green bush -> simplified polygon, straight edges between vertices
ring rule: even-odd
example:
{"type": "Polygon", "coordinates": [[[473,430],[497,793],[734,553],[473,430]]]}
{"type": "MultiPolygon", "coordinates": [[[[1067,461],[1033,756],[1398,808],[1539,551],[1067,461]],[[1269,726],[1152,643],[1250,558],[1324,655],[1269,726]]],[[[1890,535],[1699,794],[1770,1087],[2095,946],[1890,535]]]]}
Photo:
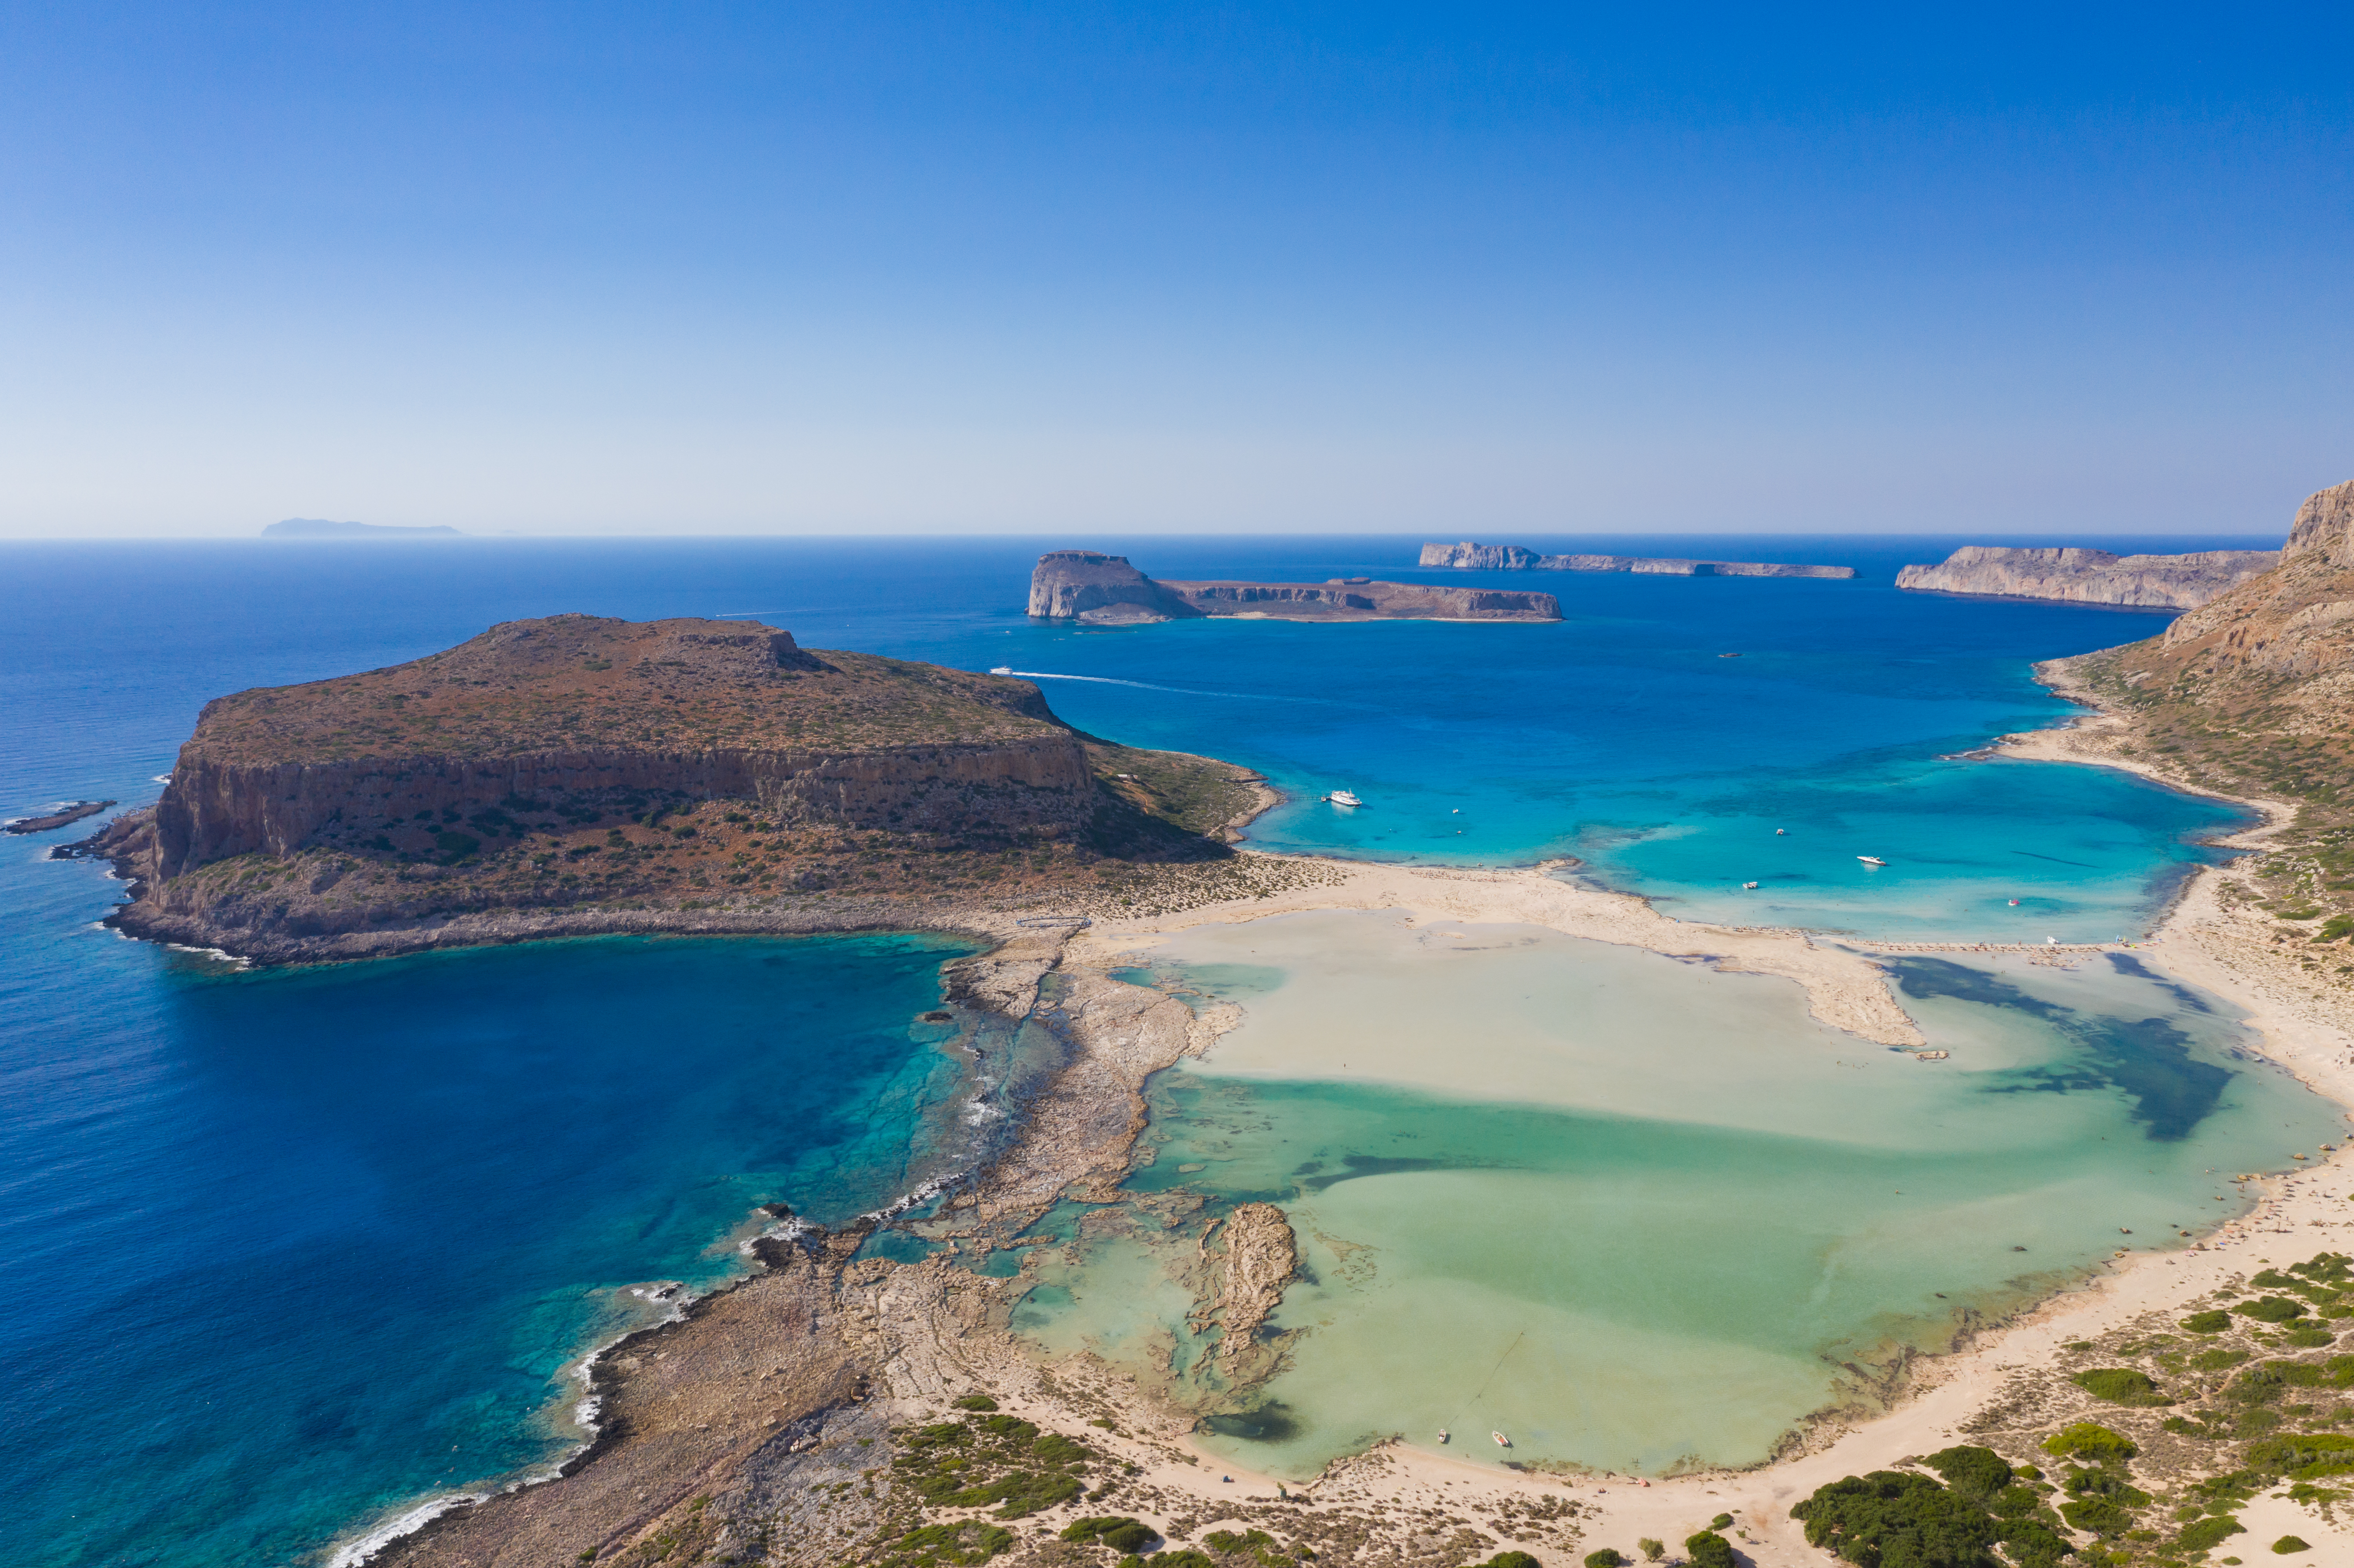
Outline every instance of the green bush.
{"type": "Polygon", "coordinates": [[[1060,1532],[1061,1539],[1067,1542],[1096,1541],[1122,1553],[1135,1553],[1157,1536],[1156,1531],[1131,1517],[1111,1516],[1076,1520],[1060,1532]]]}
{"type": "Polygon", "coordinates": [[[1163,1551],[1143,1559],[1123,1559],[1124,1562],[1140,1561],[1147,1568],[1220,1568],[1214,1559],[1198,1550],[1184,1549],[1172,1552],[1163,1551]]]}
{"type": "MultiPolygon", "coordinates": [[[[1988,1511],[1926,1477],[1910,1473],[1876,1470],[1864,1477],[1849,1477],[1824,1486],[1792,1510],[1793,1517],[1803,1521],[1808,1542],[1866,1568],[1877,1568],[1884,1556],[1909,1568],[1991,1568],[1990,1549],[2006,1531],[1988,1511]]],[[[1713,1538],[1723,1554],[1713,1561],[1730,1565],[1731,1548],[1721,1536],[1713,1538]]],[[[1695,1544],[1704,1538],[1696,1535],[1689,1544],[1695,1565],[1707,1563],[1695,1544]]]]}
{"type": "Polygon", "coordinates": [[[2180,1326],[2188,1331],[2204,1335],[2220,1334],[2231,1327],[2231,1313],[2221,1309],[2199,1312],[2180,1321],[2180,1326]]]}
{"type": "Polygon", "coordinates": [[[1721,1531],[1733,1527],[1734,1516],[1729,1513],[1720,1513],[1710,1520],[1710,1529],[1716,1531],[1721,1531]]]}
{"type": "Polygon", "coordinates": [[[1931,1455],[1921,1462],[1927,1467],[1937,1472],[1953,1489],[1967,1497],[1982,1501],[2011,1483],[2014,1473],[2009,1464],[1991,1449],[1976,1446],[1956,1446],[1931,1455]]]}
{"type": "Polygon", "coordinates": [[[1543,1568],[1538,1559],[1526,1552],[1515,1550],[1506,1550],[1496,1554],[1477,1568],[1543,1568]]]}
{"type": "Polygon", "coordinates": [[[2330,917],[2314,935],[2312,939],[2317,941],[2336,941],[2354,934],[2354,916],[2341,914],[2330,917]]]}
{"type": "Polygon", "coordinates": [[[1009,1531],[974,1520],[957,1523],[926,1526],[910,1531],[890,1549],[884,1561],[907,1568],[929,1568],[941,1563],[964,1568],[985,1563],[1012,1545],[1014,1538],[1009,1531]]]}
{"type": "Polygon", "coordinates": [[[2226,1514],[2200,1520],[2185,1527],[2179,1536],[2177,1545],[2183,1551],[2191,1552],[2207,1551],[2219,1544],[2231,1535],[2244,1532],[2244,1529],[2236,1519],[2226,1514]]]}
{"type": "Polygon", "coordinates": [[[2304,1303],[2285,1297],[2268,1296],[2237,1303],[2230,1310],[2234,1313],[2269,1323],[2284,1323],[2306,1315],[2306,1308],[2304,1303]]]}
{"type": "Polygon", "coordinates": [[[2136,1457],[2138,1450],[2129,1438],[2097,1423],[2083,1422],[2071,1425],[2045,1440],[2042,1446],[2046,1452],[2056,1457],[2082,1458],[2095,1463],[2119,1462],[2136,1457]]]}
{"type": "Polygon", "coordinates": [[[1241,1534],[1227,1531],[1212,1531],[1204,1537],[1204,1543],[1219,1553],[1231,1553],[1251,1548],[1275,1545],[1275,1538],[1262,1530],[1251,1529],[1241,1534]]]}
{"type": "Polygon", "coordinates": [[[1638,1541],[1638,1546],[1646,1561],[1656,1563],[1663,1558],[1666,1549],[1664,1542],[1654,1539],[1644,1538],[1638,1541]]]}
{"type": "Polygon", "coordinates": [[[2306,1326],[2290,1329],[2283,1337],[2283,1342],[2290,1346],[2304,1349],[2317,1349],[2331,1344],[2337,1337],[2331,1330],[2316,1326],[2306,1326]]]}
{"type": "Polygon", "coordinates": [[[1735,1558],[1732,1545],[1724,1537],[1712,1531],[1701,1531],[1687,1538],[1685,1549],[1691,1568],[1735,1568],[1735,1558]]]}
{"type": "Polygon", "coordinates": [[[2071,1380],[2095,1397],[2112,1403],[2134,1406],[2147,1406],[2169,1403],[2150,1378],[2137,1370],[2126,1368],[2088,1369],[2073,1375],[2071,1380]]]}
{"type": "Polygon", "coordinates": [[[2090,1498],[2062,1505],[2060,1512],[2068,1524],[2075,1529],[2103,1535],[2115,1535],[2122,1532],[2133,1523],[2134,1515],[2106,1499],[2090,1498]]]}
{"type": "Polygon", "coordinates": [[[999,1410],[998,1403],[991,1396],[981,1393],[963,1396],[952,1402],[952,1407],[960,1410],[985,1413],[993,1413],[999,1410]]]}
{"type": "Polygon", "coordinates": [[[1615,1549],[1606,1547],[1587,1554],[1583,1561],[1585,1568],[1627,1568],[1629,1560],[1615,1549]]]}
{"type": "Polygon", "coordinates": [[[2251,1443],[2245,1454],[2251,1468],[2276,1473],[2296,1480],[2313,1480],[2354,1471],[2354,1436],[2338,1434],[2299,1433],[2277,1436],[2251,1443]]]}

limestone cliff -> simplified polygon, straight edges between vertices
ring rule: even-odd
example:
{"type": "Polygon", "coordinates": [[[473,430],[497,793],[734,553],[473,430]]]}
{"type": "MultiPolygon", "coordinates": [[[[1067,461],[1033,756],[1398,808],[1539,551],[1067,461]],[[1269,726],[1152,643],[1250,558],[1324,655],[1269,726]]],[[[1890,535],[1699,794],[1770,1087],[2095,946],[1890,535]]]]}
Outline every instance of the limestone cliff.
{"type": "MultiPolygon", "coordinates": [[[[525,914],[588,909],[660,912],[792,899],[802,916],[777,929],[875,922],[807,907],[843,895],[953,898],[952,889],[1055,884],[1106,855],[1169,862],[1229,857],[1221,834],[1263,789],[1248,771],[1204,758],[1127,751],[1072,732],[1028,682],[866,655],[800,650],[790,633],[756,623],[684,620],[639,623],[572,614],[503,624],[462,645],[409,663],[330,680],[239,693],[207,705],[156,805],[64,852],[109,858],[139,889],[116,923],[133,932],[270,957],[347,956],[425,945],[436,921],[471,920],[504,940],[530,931],[525,914]]],[[[651,916],[604,928],[674,928],[651,916]]]]}
{"type": "Polygon", "coordinates": [[[1061,551],[1042,556],[1034,573],[1028,605],[1030,615],[1092,625],[1140,624],[1178,619],[1225,617],[1326,620],[1398,619],[1533,621],[1560,620],[1559,604],[1552,594],[1455,588],[1353,577],[1320,584],[1227,581],[1156,581],[1121,557],[1084,551],[1061,551]]]}
{"type": "Polygon", "coordinates": [[[2236,586],[2274,567],[2282,558],[2278,551],[2217,551],[2174,555],[2117,555],[2092,548],[1968,546],[1956,549],[1942,565],[1910,565],[1900,570],[1895,586],[1905,589],[2153,608],[2192,609],[2236,586]]]}
{"type": "Polygon", "coordinates": [[[2179,617],[2160,637],[2062,662],[2063,673],[2081,680],[2108,706],[2134,721],[2133,756],[2185,782],[2230,793],[2299,801],[2297,821],[2268,860],[2286,911],[2354,910],[2354,482],[2316,493],[2300,509],[2276,567],[2239,583],[2179,617]]]}
{"type": "Polygon", "coordinates": [[[1482,545],[1468,541],[1456,544],[1425,543],[1418,564],[1426,567],[1500,570],[1550,570],[1588,572],[1621,572],[1647,575],[1792,577],[1847,579],[1856,576],[1854,568],[1847,567],[1782,563],[1736,562],[1687,558],[1639,557],[1589,554],[1544,555],[1513,545],[1482,545]]]}

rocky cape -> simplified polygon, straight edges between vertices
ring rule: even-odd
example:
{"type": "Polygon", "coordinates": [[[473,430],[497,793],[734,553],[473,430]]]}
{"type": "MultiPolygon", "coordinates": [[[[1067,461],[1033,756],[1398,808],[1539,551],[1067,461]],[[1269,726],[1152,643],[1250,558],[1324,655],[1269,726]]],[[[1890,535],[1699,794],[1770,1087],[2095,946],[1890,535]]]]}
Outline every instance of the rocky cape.
{"type": "Polygon", "coordinates": [[[1033,575],[1027,613],[1042,619],[1075,620],[1088,625],[1145,624],[1175,620],[1224,617],[1317,620],[1400,619],[1556,622],[1562,618],[1555,597],[1544,593],[1453,588],[1352,577],[1316,584],[1267,584],[1235,581],[1161,581],[1147,577],[1122,556],[1074,549],[1043,555],[1033,575]]]}
{"type": "Polygon", "coordinates": [[[1122,863],[1206,863],[1231,858],[1228,828],[1275,800],[1254,773],[1210,759],[1115,747],[1070,729],[1030,683],[863,654],[801,650],[789,632],[752,622],[680,620],[642,622],[572,615],[501,624],[465,644],[408,664],[290,687],[253,689],[207,704],[157,803],[56,854],[109,859],[134,893],[110,920],[125,932],[272,961],[350,957],[590,930],[805,930],[952,925],[984,889],[994,905],[1099,880],[1122,863]]]}
{"type": "Polygon", "coordinates": [[[1939,565],[1907,565],[1898,573],[1896,587],[1912,590],[2178,609],[2194,609],[2281,564],[2280,551],[2215,551],[2174,555],[2117,555],[2095,549],[1968,546],[1956,550],[1939,565]]]}
{"type": "Polygon", "coordinates": [[[1639,557],[1588,554],[1544,555],[1516,545],[1484,545],[1468,541],[1454,544],[1425,543],[1418,564],[1426,567],[1495,570],[1546,570],[1592,572],[1622,572],[1649,575],[1717,576],[1849,579],[1856,576],[1854,567],[1838,566],[1639,557]]]}

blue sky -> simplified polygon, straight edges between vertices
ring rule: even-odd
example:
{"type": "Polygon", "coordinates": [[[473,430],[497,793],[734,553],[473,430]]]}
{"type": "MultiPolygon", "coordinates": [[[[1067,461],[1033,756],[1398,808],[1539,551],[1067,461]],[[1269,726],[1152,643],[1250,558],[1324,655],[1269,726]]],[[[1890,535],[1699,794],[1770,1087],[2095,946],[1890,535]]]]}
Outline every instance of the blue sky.
{"type": "Polygon", "coordinates": [[[1588,530],[2278,531],[2305,493],[2354,476],[2354,107],[2344,9],[1763,8],[796,4],[60,6],[0,4],[0,534],[249,533],[285,514],[544,533],[1373,530],[1465,536],[1588,530]]]}

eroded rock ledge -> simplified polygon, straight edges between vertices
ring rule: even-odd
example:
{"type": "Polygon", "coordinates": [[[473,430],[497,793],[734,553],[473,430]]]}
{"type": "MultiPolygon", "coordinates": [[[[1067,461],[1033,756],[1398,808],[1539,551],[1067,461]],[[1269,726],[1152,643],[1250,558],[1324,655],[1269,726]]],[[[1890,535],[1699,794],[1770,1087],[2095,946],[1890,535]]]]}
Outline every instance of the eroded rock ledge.
{"type": "Polygon", "coordinates": [[[2036,548],[1969,546],[1956,550],[1942,565],[1906,565],[1896,577],[1896,587],[1912,590],[2178,609],[2195,608],[2278,565],[2282,556],[2274,551],[2215,551],[2177,555],[2116,555],[2093,548],[2036,548]]]}
{"type": "Polygon", "coordinates": [[[1533,621],[1560,620],[1559,604],[1552,594],[1443,587],[1353,577],[1316,584],[1229,581],[1161,581],[1147,577],[1122,556],[1077,550],[1045,554],[1034,572],[1027,613],[1043,619],[1076,620],[1087,625],[1139,624],[1212,616],[1313,620],[1359,620],[1386,619],[1533,621]]]}

